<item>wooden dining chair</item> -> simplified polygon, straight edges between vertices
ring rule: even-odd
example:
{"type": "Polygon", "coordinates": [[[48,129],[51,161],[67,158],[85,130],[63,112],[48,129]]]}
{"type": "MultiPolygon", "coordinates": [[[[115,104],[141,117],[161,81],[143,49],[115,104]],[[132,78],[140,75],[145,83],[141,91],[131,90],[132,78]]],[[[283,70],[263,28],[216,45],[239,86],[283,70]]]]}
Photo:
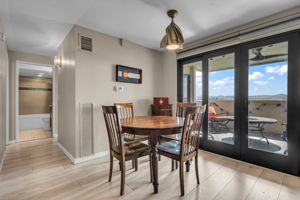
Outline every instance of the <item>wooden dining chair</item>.
{"type": "Polygon", "coordinates": [[[193,157],[195,160],[195,167],[197,183],[200,183],[199,179],[198,164],[198,153],[200,133],[202,127],[203,121],[205,114],[206,105],[198,107],[188,107],[185,112],[185,117],[184,126],[182,134],[182,137],[180,141],[176,140],[172,140],[158,145],[158,152],[159,154],[175,160],[179,162],[180,180],[181,195],[184,196],[184,174],[183,172],[184,162],[191,160],[193,157]]]}
{"type": "MultiPolygon", "coordinates": [[[[133,103],[114,103],[115,106],[117,106],[118,115],[120,119],[129,118],[134,117],[134,114],[133,103]]],[[[133,134],[123,133],[123,137],[125,142],[138,141],[149,141],[149,137],[145,136],[135,135],[133,134]]],[[[136,172],[138,169],[138,159],[132,161],[132,167],[135,168],[136,172]]]]}
{"type": "MultiPolygon", "coordinates": [[[[195,107],[196,105],[196,103],[184,102],[177,102],[176,113],[176,117],[180,117],[184,118],[187,108],[191,107],[195,107]]],[[[174,140],[181,140],[181,133],[176,134],[163,136],[160,137],[160,143],[169,141],[174,140]]],[[[172,160],[172,167],[171,165],[172,171],[178,168],[178,163],[174,160],[172,160]]],[[[186,164],[189,165],[189,163],[186,164]]],[[[187,170],[188,172],[188,167],[187,170]]]]}
{"type": "Polygon", "coordinates": [[[177,102],[176,115],[176,117],[185,117],[186,109],[189,107],[195,107],[196,105],[196,103],[184,102],[177,102]]]}
{"type": "Polygon", "coordinates": [[[125,177],[125,162],[131,160],[135,160],[140,157],[149,155],[150,165],[150,170],[151,182],[152,180],[152,169],[150,152],[151,150],[151,146],[134,140],[129,142],[124,142],[123,136],[118,115],[117,106],[102,106],[104,117],[108,135],[109,140],[110,152],[110,160],[109,183],[112,179],[113,165],[113,157],[120,161],[119,162],[121,170],[121,180],[120,195],[124,195],[125,177]]]}
{"type": "MultiPolygon", "coordinates": [[[[185,115],[187,108],[191,107],[195,107],[196,105],[196,103],[184,102],[177,102],[176,113],[176,117],[180,117],[184,118],[185,116],[185,115]]],[[[174,139],[176,140],[180,140],[181,138],[181,133],[179,133],[177,134],[161,136],[161,138],[160,139],[165,141],[169,141],[174,139]]]]}
{"type": "MultiPolygon", "coordinates": [[[[134,117],[134,114],[133,103],[114,103],[115,106],[117,106],[118,115],[120,119],[127,118],[128,118],[134,117]]],[[[131,134],[123,133],[124,135],[124,140],[127,141],[139,140],[140,141],[147,141],[149,138],[146,136],[142,136],[131,134]]]]}

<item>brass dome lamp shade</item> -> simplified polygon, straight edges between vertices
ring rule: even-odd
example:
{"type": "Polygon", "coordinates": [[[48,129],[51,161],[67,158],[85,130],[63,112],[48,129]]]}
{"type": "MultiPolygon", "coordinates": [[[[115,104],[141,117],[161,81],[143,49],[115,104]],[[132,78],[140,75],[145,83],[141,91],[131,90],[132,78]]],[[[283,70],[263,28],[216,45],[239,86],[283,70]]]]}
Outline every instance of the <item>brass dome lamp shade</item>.
{"type": "Polygon", "coordinates": [[[174,18],[177,14],[177,10],[169,10],[167,13],[168,15],[172,20],[170,24],[166,29],[166,34],[161,41],[160,46],[162,48],[166,48],[170,50],[183,49],[183,45],[184,41],[181,30],[174,22],[174,18]]]}

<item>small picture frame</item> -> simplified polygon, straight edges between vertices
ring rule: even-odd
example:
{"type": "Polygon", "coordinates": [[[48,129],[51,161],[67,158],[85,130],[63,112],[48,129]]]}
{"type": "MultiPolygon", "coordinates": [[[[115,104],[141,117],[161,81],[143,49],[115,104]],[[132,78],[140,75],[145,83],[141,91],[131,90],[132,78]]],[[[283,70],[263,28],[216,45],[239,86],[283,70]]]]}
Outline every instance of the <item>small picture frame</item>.
{"type": "Polygon", "coordinates": [[[142,69],[135,68],[121,65],[116,65],[116,81],[119,82],[132,83],[137,84],[141,84],[142,82],[142,69]]]}

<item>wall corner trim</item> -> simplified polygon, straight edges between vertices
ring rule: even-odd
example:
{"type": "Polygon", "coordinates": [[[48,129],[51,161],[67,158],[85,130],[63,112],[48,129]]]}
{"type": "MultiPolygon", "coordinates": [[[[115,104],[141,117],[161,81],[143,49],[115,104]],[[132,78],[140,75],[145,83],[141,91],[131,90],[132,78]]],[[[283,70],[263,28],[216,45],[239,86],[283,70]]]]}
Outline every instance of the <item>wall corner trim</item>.
{"type": "Polygon", "coordinates": [[[98,153],[88,156],[83,157],[75,158],[58,142],[56,142],[57,145],[70,160],[73,164],[77,164],[88,161],[96,159],[104,156],[109,155],[109,151],[98,152],[98,153]]]}
{"type": "Polygon", "coordinates": [[[0,171],[1,173],[2,169],[4,162],[6,154],[6,150],[4,150],[3,156],[0,162],[0,171]]]}

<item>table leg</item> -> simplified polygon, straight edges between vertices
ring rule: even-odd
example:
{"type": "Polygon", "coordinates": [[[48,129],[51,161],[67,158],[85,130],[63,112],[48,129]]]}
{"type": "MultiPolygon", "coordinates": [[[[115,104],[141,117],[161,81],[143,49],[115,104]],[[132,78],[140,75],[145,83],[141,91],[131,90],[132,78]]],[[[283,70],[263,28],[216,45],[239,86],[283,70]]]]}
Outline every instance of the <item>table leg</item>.
{"type": "Polygon", "coordinates": [[[153,179],[153,181],[154,193],[158,193],[158,184],[159,186],[158,179],[158,166],[157,149],[157,144],[158,140],[156,135],[155,137],[155,134],[151,134],[150,141],[151,148],[152,160],[153,179]]]}
{"type": "Polygon", "coordinates": [[[229,120],[225,120],[225,123],[224,121],[223,125],[228,132],[230,131],[230,128],[226,125],[228,125],[230,121],[229,120]]]}
{"type": "Polygon", "coordinates": [[[264,126],[262,124],[258,124],[258,129],[263,139],[264,138],[266,141],[268,145],[269,143],[269,141],[267,137],[265,136],[264,131],[264,126]]]}

